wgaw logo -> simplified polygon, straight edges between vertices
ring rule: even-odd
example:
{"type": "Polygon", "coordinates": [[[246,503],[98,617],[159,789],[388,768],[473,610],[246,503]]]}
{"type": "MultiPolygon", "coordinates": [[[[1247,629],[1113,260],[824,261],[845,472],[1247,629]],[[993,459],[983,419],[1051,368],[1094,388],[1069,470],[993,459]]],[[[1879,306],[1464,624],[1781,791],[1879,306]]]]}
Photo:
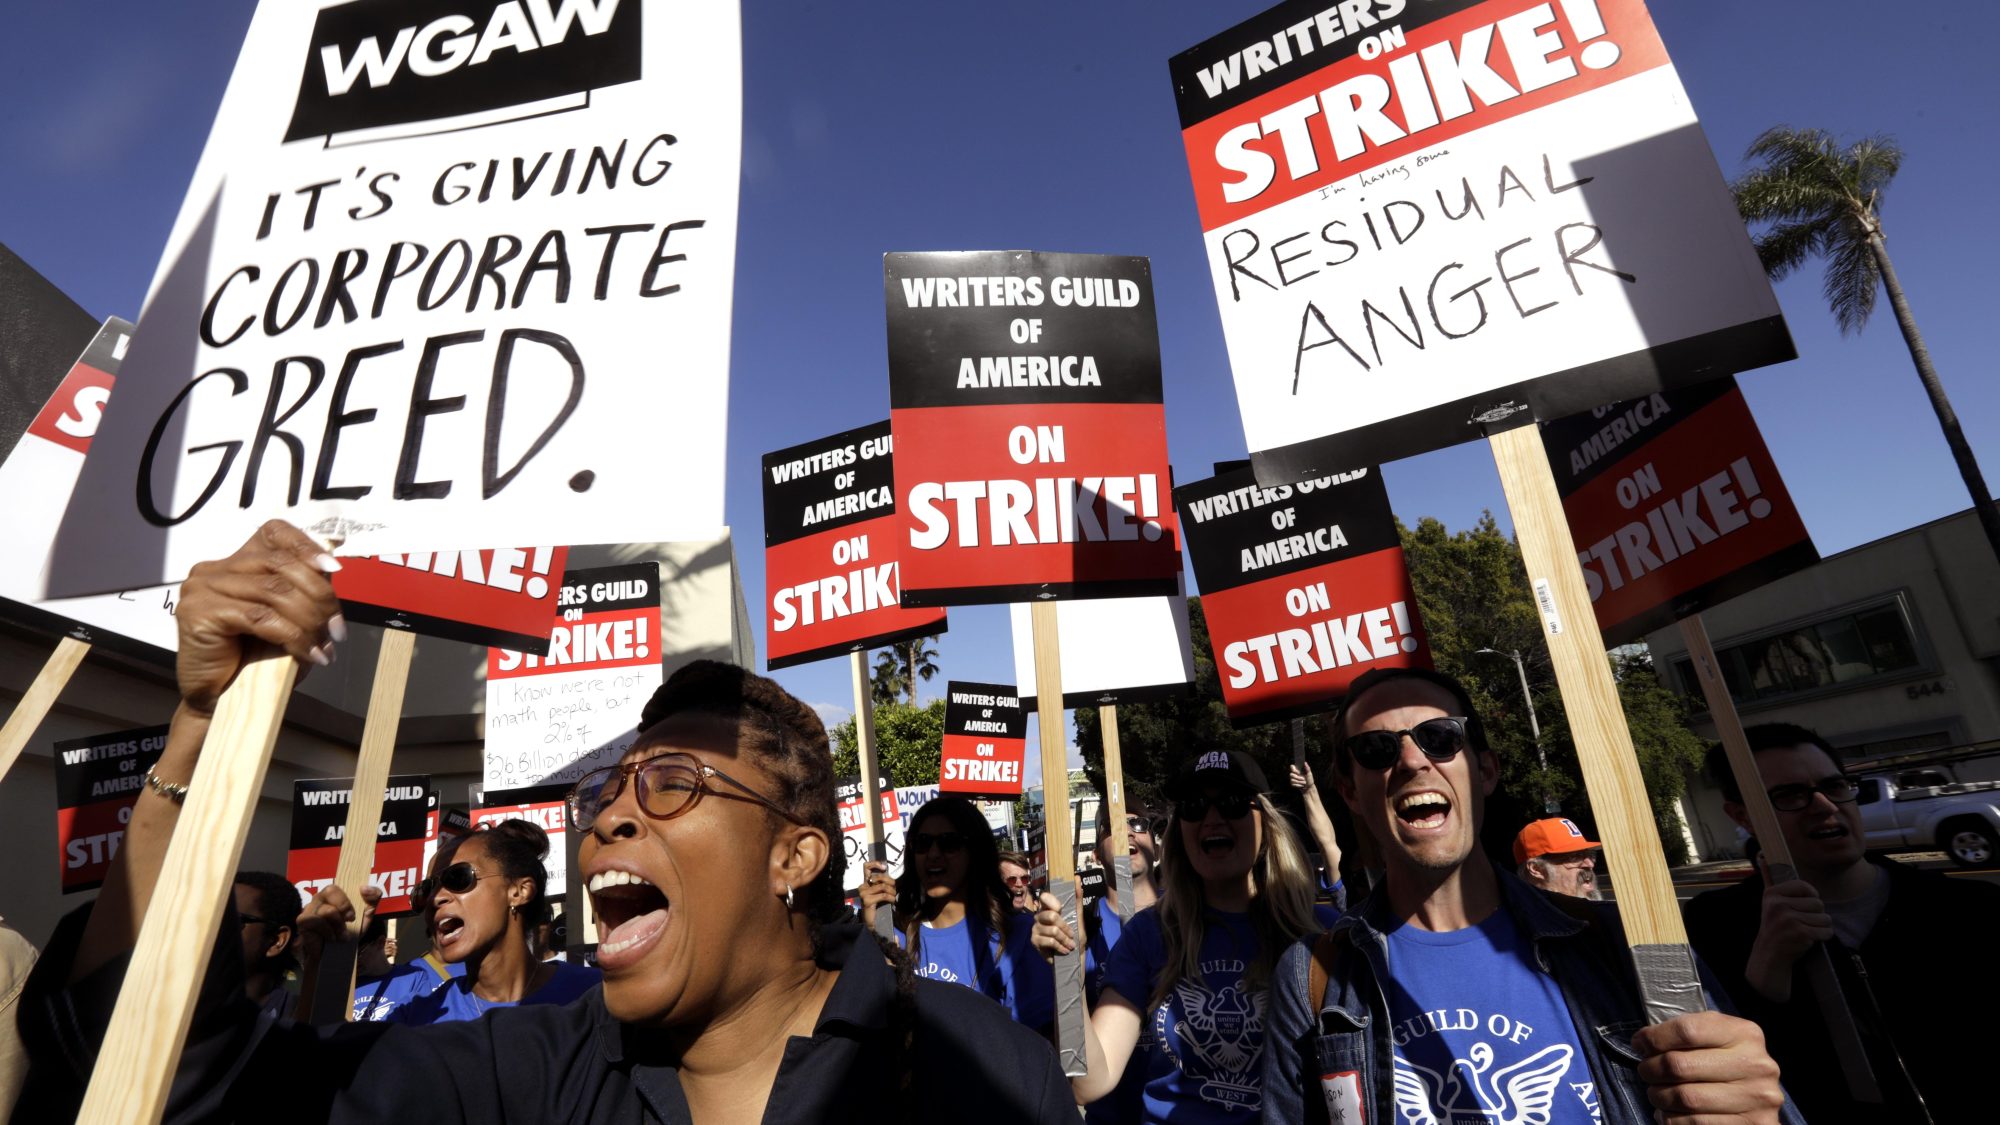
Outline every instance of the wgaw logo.
{"type": "Polygon", "coordinates": [[[576,102],[590,90],[640,79],[642,0],[381,0],[358,0],[322,10],[317,16],[286,141],[480,115],[487,118],[515,106],[535,113],[576,102]]]}

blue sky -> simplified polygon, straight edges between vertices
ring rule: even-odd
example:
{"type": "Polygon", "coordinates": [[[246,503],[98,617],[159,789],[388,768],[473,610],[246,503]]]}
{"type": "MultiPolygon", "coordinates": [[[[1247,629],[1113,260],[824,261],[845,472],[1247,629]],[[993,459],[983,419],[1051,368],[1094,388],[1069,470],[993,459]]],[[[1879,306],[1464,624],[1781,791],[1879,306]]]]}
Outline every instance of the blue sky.
{"type": "MultiPolygon", "coordinates": [[[[764,1],[744,7],[745,149],[734,331],[728,508],[762,652],[760,454],[887,416],[880,254],[888,250],[1023,248],[1150,255],[1159,299],[1170,447],[1184,478],[1205,475],[1210,461],[1243,456],[1243,441],[1167,78],[1167,57],[1267,7],[1261,0],[1016,0],[1004,4],[764,1]]],[[[1996,288],[1986,260],[2000,240],[2000,214],[1986,198],[2000,165],[1991,143],[2000,79],[1986,52],[2000,34],[2000,10],[1985,4],[1896,6],[1829,0],[1737,4],[1686,0],[1654,5],[1654,17],[1725,171],[1734,175],[1747,142],[1772,123],[1895,135],[1908,155],[1884,213],[1889,245],[1939,369],[1989,474],[2000,474],[2000,384],[1981,345],[1996,288]]],[[[97,315],[135,315],[254,7],[250,0],[151,3],[17,4],[0,47],[0,238],[97,315]]],[[[1817,267],[1777,287],[1801,358],[1743,378],[1747,396],[1821,551],[1829,554],[1965,507],[1966,498],[1885,304],[1861,336],[1841,338],[1819,297],[1817,267]]],[[[1384,472],[1399,516],[1437,516],[1455,529],[1504,504],[1489,453],[1478,442],[1390,465],[1384,472]]],[[[1007,683],[1014,676],[1004,608],[958,609],[942,646],[945,676],[1007,683]]],[[[779,673],[803,699],[844,708],[852,703],[844,660],[779,673]]]]}

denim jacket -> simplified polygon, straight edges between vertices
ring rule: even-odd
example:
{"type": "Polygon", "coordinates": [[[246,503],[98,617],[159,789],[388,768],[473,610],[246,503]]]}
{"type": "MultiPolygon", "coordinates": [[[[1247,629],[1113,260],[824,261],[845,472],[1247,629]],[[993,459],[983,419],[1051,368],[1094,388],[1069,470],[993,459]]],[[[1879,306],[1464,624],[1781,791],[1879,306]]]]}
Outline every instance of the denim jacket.
{"type": "MultiPolygon", "coordinates": [[[[1352,1070],[1360,1076],[1362,1117],[1339,1125],[1386,1125],[1396,1119],[1390,1022],[1380,980],[1386,969],[1387,939],[1371,921],[1387,904],[1379,889],[1363,905],[1343,916],[1332,930],[1338,947],[1325,998],[1309,998],[1311,939],[1297,943],[1283,954],[1274,972],[1265,1042],[1263,1120],[1288,1125],[1305,1121],[1305,1097],[1320,1098],[1319,1076],[1352,1070]]],[[[1504,906],[1529,936],[1534,969],[1552,976],[1561,989],[1596,1089],[1602,1121],[1645,1122],[1654,1118],[1630,1038],[1647,1023],[1614,906],[1539,892],[1497,867],[1504,906]]],[[[1701,975],[1712,1005],[1731,1011],[1704,966],[1701,975]]],[[[1780,1119],[1788,1125],[1803,1125],[1789,1098],[1780,1119]]]]}

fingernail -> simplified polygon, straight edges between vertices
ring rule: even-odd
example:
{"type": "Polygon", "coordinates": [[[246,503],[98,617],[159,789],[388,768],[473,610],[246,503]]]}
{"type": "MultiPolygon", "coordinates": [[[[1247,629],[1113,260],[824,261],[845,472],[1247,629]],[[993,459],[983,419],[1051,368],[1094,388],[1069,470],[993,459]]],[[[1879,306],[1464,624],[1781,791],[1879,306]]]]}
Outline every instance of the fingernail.
{"type": "Polygon", "coordinates": [[[337,646],[330,642],[323,647],[327,658],[327,662],[329,665],[337,661],[337,646]]]}
{"type": "Polygon", "coordinates": [[[331,658],[322,647],[315,647],[308,650],[307,659],[318,666],[325,667],[331,665],[331,658]]]}
{"type": "Polygon", "coordinates": [[[347,639],[347,627],[342,614],[337,613],[329,619],[327,625],[329,634],[335,643],[344,643],[347,639]]]}
{"type": "Polygon", "coordinates": [[[314,559],[314,565],[324,573],[330,574],[338,572],[342,569],[342,565],[330,554],[322,552],[314,559]]]}

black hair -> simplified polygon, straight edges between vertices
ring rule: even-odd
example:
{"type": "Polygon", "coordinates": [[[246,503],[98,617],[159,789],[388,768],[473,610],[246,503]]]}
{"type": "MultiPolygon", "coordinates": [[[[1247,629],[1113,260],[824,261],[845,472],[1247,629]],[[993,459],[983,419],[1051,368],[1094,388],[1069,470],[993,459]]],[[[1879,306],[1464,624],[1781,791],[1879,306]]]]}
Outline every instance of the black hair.
{"type": "Polygon", "coordinates": [[[441,871],[452,863],[453,856],[467,841],[479,839],[504,878],[511,882],[526,878],[532,881],[531,900],[517,911],[523,926],[530,934],[549,917],[551,906],[545,896],[548,876],[545,862],[550,852],[550,841],[546,830],[532,822],[516,817],[483,825],[472,832],[441,843],[432,865],[433,872],[441,871]]]}
{"type": "Polygon", "coordinates": [[[233,881],[235,885],[247,886],[254,891],[254,914],[271,922],[273,927],[289,929],[295,936],[278,955],[266,958],[267,966],[281,974],[299,968],[297,954],[297,918],[305,904],[304,897],[296,886],[283,876],[273,872],[246,870],[237,872],[233,881]]]}
{"type": "MultiPolygon", "coordinates": [[[[1745,729],[1746,740],[1753,754],[1808,745],[1818,748],[1827,755],[1837,769],[1845,770],[1844,758],[1834,746],[1813,730],[1792,723],[1772,722],[1754,725],[1745,729]]],[[[1706,756],[1705,769],[1711,780],[1722,792],[1726,800],[1741,804],[1742,794],[1724,749],[1719,743],[1710,747],[1706,756]]]]}
{"type": "Polygon", "coordinates": [[[1358,700],[1367,692],[1386,683],[1413,679],[1437,687],[1451,696],[1458,711],[1465,719],[1466,736],[1472,750],[1478,753],[1492,754],[1481,719],[1465,687],[1454,677],[1429,669],[1409,667],[1374,668],[1354,680],[1341,704],[1327,719],[1335,751],[1334,768],[1342,777],[1350,774],[1351,758],[1346,748],[1345,718],[1358,700]]]}
{"type": "MultiPolygon", "coordinates": [[[[919,807],[909,823],[912,833],[926,818],[942,817],[966,840],[965,909],[968,916],[983,919],[991,931],[1004,936],[1012,898],[999,870],[1000,852],[985,815],[967,799],[956,797],[937,797],[919,807]]],[[[921,924],[925,899],[921,878],[916,869],[922,857],[906,851],[898,887],[898,907],[903,917],[906,945],[915,957],[921,937],[921,924]]]]}
{"type": "MultiPolygon", "coordinates": [[[[852,919],[844,892],[845,866],[844,838],[835,801],[831,751],[825,727],[818,714],[774,681],[733,664],[699,659],[675,671],[644,705],[639,723],[640,745],[646,741],[646,731],[677,714],[700,714],[724,719],[738,727],[738,743],[777,784],[777,791],[767,794],[778,807],[824,833],[829,845],[827,864],[813,885],[797,889],[798,907],[810,926],[815,959],[820,955],[819,927],[852,919]]],[[[891,1006],[891,1035],[899,1046],[895,1064],[899,1079],[896,1095],[902,1119],[910,1118],[911,1046],[916,1019],[914,971],[909,956],[894,942],[868,931],[896,974],[896,994],[891,1006]]]]}

